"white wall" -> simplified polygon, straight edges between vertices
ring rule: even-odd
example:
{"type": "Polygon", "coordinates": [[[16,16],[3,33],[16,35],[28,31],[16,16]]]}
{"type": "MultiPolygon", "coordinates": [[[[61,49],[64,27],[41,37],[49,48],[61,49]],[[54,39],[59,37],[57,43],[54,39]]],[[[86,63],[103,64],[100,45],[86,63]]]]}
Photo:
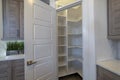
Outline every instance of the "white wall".
{"type": "Polygon", "coordinates": [[[94,28],[95,30],[94,26],[95,27],[94,23],[95,25],[94,18],[94,0],[83,0],[83,5],[82,3],[83,9],[83,60],[84,58],[83,63],[83,80],[96,80],[96,69],[95,54],[95,35],[94,28]]]}
{"type": "Polygon", "coordinates": [[[116,55],[117,56],[118,55],[120,56],[120,46],[119,44],[119,48],[118,48],[118,44],[117,41],[108,40],[107,37],[107,0],[83,0],[83,45],[84,43],[83,48],[83,53],[84,51],[83,55],[84,59],[83,64],[84,65],[83,70],[84,73],[83,74],[84,77],[82,78],[85,80],[96,80],[96,61],[104,60],[108,59],[112,59],[116,58],[117,59],[116,55]],[[118,52],[117,48],[119,49],[119,50],[118,52]],[[119,52],[119,54],[117,53],[119,52]]]}
{"type": "Polygon", "coordinates": [[[102,60],[111,59],[116,58],[117,50],[116,51],[117,47],[117,43],[109,40],[107,38],[107,0],[95,0],[95,49],[96,57],[97,61],[102,60]]]}
{"type": "Polygon", "coordinates": [[[2,13],[2,0],[0,0],[0,41],[3,35],[3,21],[2,16],[3,18],[2,13]]]}
{"type": "Polygon", "coordinates": [[[56,8],[55,1],[57,0],[50,0],[50,5],[54,8],[56,8]]]}

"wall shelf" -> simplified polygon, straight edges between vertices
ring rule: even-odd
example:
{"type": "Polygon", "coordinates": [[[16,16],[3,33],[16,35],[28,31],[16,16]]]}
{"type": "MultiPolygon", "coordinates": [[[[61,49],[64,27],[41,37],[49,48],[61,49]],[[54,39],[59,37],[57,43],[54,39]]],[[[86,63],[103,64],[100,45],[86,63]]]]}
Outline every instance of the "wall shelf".
{"type": "Polygon", "coordinates": [[[68,57],[68,61],[73,61],[78,60],[74,57],[68,57]]]}
{"type": "Polygon", "coordinates": [[[68,63],[64,63],[62,62],[57,65],[60,67],[68,65],[66,64],[68,63]]]}
{"type": "Polygon", "coordinates": [[[66,35],[58,35],[58,37],[66,37],[66,35]]]}
{"type": "Polygon", "coordinates": [[[66,28],[66,26],[64,25],[58,25],[58,28],[66,28]]]}
{"type": "Polygon", "coordinates": [[[64,65],[64,67],[59,67],[58,70],[58,77],[61,77],[67,75],[67,69],[64,65]]]}
{"type": "Polygon", "coordinates": [[[66,47],[66,45],[57,45],[60,47],[66,47]]]}
{"type": "MultiPolygon", "coordinates": [[[[58,76],[60,77],[68,75],[75,73],[79,73],[81,76],[81,72],[82,66],[77,67],[79,64],[80,66],[83,61],[82,57],[81,59],[82,53],[82,25],[81,21],[83,20],[76,21],[72,21],[70,20],[72,16],[70,14],[72,10],[74,13],[74,10],[70,9],[68,10],[66,10],[58,13],[58,73],[59,72],[58,76]],[[60,61],[59,59],[60,57],[61,59],[60,61]]],[[[81,18],[79,19],[82,19],[81,16],[77,16],[81,18]]]]}
{"type": "Polygon", "coordinates": [[[65,53],[61,53],[57,55],[60,57],[66,56],[66,54],[65,53]]]}
{"type": "Polygon", "coordinates": [[[77,72],[75,68],[71,67],[69,67],[68,70],[68,74],[73,74],[77,72]]]}
{"type": "Polygon", "coordinates": [[[68,33],[69,36],[82,36],[82,33],[77,34],[75,33],[68,33]]]}
{"type": "Polygon", "coordinates": [[[71,56],[72,57],[68,57],[68,60],[69,62],[77,60],[78,61],[82,63],[83,61],[83,59],[79,57],[79,58],[71,56]]]}
{"type": "Polygon", "coordinates": [[[83,48],[80,46],[68,46],[68,48],[83,48]]]}

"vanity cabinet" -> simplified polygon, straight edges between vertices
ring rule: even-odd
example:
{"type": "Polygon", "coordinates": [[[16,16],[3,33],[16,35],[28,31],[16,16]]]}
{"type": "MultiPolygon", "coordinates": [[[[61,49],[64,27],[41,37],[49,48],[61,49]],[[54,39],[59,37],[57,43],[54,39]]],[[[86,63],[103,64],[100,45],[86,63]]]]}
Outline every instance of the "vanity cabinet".
{"type": "Polygon", "coordinates": [[[108,11],[108,39],[115,39],[115,40],[119,39],[120,41],[120,9],[119,4],[120,6],[120,0],[108,0],[108,9],[107,7],[108,11]]]}
{"type": "Polygon", "coordinates": [[[12,61],[12,66],[13,64],[12,68],[13,67],[12,71],[13,69],[12,74],[13,74],[12,78],[13,76],[12,80],[24,80],[24,60],[22,59],[20,60],[16,60],[12,61]]]}
{"type": "Polygon", "coordinates": [[[24,60],[22,59],[20,59],[18,60],[4,61],[0,61],[0,80],[24,80],[24,60]]]}
{"type": "Polygon", "coordinates": [[[11,80],[11,70],[12,70],[11,66],[11,62],[9,61],[0,61],[0,80],[11,80]]]}
{"type": "Polygon", "coordinates": [[[118,76],[118,75],[111,72],[99,66],[97,66],[97,80],[120,80],[120,76],[118,76]]]}

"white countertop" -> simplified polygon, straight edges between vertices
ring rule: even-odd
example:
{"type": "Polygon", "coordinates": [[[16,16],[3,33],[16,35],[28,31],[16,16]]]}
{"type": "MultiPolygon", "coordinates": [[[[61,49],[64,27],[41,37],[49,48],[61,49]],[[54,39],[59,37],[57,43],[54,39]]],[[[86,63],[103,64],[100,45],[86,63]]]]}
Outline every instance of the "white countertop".
{"type": "Polygon", "coordinates": [[[4,61],[11,60],[24,59],[24,54],[19,54],[21,55],[14,55],[2,57],[0,57],[0,61],[4,61]]]}
{"type": "Polygon", "coordinates": [[[98,64],[99,66],[104,68],[120,76],[120,60],[107,60],[103,61],[97,62],[97,66],[98,64]]]}

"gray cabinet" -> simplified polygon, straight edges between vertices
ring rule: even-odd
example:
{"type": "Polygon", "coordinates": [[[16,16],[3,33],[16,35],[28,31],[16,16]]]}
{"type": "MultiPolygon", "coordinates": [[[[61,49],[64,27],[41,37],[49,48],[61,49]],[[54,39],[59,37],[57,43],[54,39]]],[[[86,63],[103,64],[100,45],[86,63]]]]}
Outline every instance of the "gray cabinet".
{"type": "Polygon", "coordinates": [[[11,80],[24,80],[24,60],[22,59],[20,60],[18,60],[12,61],[13,68],[13,72],[12,70],[13,73],[12,72],[13,75],[13,79],[11,80]]]}
{"type": "Polygon", "coordinates": [[[11,62],[9,61],[1,61],[0,64],[0,80],[11,80],[11,62]]]}
{"type": "Polygon", "coordinates": [[[8,77],[1,77],[0,80],[12,80],[8,77]]]}
{"type": "Polygon", "coordinates": [[[97,80],[120,80],[120,76],[117,75],[99,66],[97,66],[97,80]]]}
{"type": "Polygon", "coordinates": [[[0,61],[0,80],[24,80],[24,60],[22,59],[20,59],[18,60],[4,61],[0,61]]]}
{"type": "Polygon", "coordinates": [[[24,36],[24,18],[23,20],[24,16],[24,5],[23,0],[2,0],[3,2],[3,27],[4,25],[3,30],[3,39],[6,40],[21,40],[19,39],[23,40],[24,36]]]}
{"type": "Polygon", "coordinates": [[[108,0],[108,38],[111,39],[120,39],[120,0],[108,0]]]}

